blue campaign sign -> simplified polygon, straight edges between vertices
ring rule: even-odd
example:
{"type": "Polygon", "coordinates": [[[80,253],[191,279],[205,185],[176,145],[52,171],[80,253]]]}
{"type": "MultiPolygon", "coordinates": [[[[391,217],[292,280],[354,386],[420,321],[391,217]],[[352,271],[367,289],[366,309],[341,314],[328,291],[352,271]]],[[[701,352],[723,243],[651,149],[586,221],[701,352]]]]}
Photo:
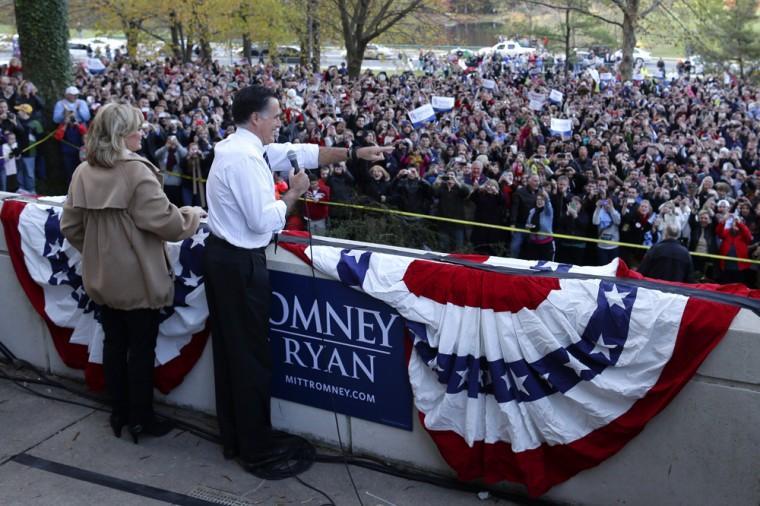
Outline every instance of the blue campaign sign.
{"type": "Polygon", "coordinates": [[[270,270],[272,290],[270,321],[270,333],[273,361],[272,396],[412,431],[412,400],[404,350],[404,321],[397,312],[385,304],[339,282],[270,270]]]}

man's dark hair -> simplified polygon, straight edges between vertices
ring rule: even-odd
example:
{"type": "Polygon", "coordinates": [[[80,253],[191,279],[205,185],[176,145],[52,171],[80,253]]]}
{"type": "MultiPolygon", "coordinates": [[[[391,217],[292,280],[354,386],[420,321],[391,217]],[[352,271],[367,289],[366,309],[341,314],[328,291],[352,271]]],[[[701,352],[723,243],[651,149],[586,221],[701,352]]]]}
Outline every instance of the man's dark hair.
{"type": "Polygon", "coordinates": [[[231,110],[233,119],[236,124],[243,124],[247,122],[253,112],[260,112],[264,110],[270,98],[277,98],[277,94],[273,89],[258,85],[252,85],[244,88],[237,92],[234,98],[231,110]]]}

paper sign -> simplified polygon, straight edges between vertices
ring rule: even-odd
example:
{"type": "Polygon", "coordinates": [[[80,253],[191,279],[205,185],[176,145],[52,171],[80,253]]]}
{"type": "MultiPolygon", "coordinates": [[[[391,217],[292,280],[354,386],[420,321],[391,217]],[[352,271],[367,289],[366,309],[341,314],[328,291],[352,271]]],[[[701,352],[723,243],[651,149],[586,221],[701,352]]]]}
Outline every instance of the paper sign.
{"type": "Polygon", "coordinates": [[[435,120],[435,112],[431,104],[426,104],[413,110],[409,111],[408,115],[414,127],[418,127],[427,122],[435,120]]]}
{"type": "Polygon", "coordinates": [[[569,137],[572,133],[572,119],[567,119],[553,118],[552,116],[550,123],[550,129],[553,135],[564,137],[569,137]]]}
{"type": "Polygon", "coordinates": [[[542,110],[545,102],[544,101],[530,100],[529,103],[529,107],[531,110],[538,111],[542,110]]]}
{"type": "Polygon", "coordinates": [[[432,106],[435,111],[449,111],[453,109],[455,102],[455,97],[433,96],[432,99],[432,106]]]}
{"type": "Polygon", "coordinates": [[[496,81],[489,79],[483,79],[482,82],[482,86],[486,89],[495,89],[496,87],[496,81]]]}
{"type": "Polygon", "coordinates": [[[607,72],[600,74],[599,77],[601,81],[608,81],[613,80],[613,76],[611,73],[607,72]]]}
{"type": "Polygon", "coordinates": [[[555,103],[562,103],[563,99],[563,93],[558,91],[559,90],[552,89],[549,95],[549,100],[555,103]]]}

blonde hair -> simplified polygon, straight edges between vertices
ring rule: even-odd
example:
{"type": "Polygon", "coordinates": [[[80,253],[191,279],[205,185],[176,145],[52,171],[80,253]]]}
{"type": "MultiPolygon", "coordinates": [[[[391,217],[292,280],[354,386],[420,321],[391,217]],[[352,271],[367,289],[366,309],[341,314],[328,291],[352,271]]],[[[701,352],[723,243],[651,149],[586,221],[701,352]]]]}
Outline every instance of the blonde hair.
{"type": "Polygon", "coordinates": [[[116,161],[123,158],[123,153],[126,148],[125,137],[129,134],[139,130],[143,122],[143,117],[141,112],[133,106],[127,104],[109,103],[99,109],[87,132],[86,143],[87,160],[90,165],[109,168],[114,166],[116,161]]]}

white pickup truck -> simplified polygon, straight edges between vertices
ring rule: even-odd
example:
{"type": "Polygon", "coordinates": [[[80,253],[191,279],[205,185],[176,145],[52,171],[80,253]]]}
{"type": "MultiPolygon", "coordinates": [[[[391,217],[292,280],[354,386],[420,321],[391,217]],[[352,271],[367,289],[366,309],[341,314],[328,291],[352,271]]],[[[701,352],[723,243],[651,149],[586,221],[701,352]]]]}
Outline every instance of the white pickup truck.
{"type": "Polygon", "coordinates": [[[526,54],[531,54],[537,51],[535,48],[521,46],[517,41],[506,41],[495,44],[494,46],[481,48],[478,54],[489,55],[497,52],[506,56],[516,56],[526,54]]]}

